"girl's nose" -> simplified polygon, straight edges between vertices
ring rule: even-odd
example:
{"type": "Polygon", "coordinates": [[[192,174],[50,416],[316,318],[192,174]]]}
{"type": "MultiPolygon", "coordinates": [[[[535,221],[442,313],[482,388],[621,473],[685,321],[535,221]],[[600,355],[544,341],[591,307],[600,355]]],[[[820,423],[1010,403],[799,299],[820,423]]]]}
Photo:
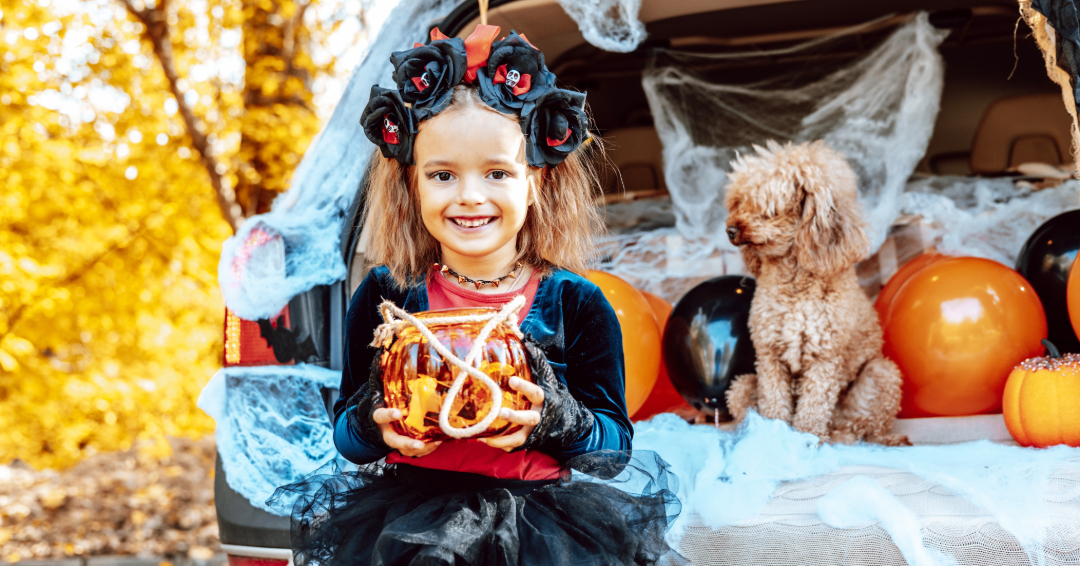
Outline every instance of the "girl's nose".
{"type": "Polygon", "coordinates": [[[482,204],[487,201],[481,182],[470,177],[466,177],[460,184],[460,188],[457,199],[459,204],[468,205],[475,205],[482,204]]]}

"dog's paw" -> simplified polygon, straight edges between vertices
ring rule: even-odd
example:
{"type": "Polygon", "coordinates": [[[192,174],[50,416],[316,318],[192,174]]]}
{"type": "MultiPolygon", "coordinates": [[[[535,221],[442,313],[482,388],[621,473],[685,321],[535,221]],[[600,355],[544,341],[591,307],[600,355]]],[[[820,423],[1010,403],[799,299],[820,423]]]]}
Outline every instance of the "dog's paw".
{"type": "Polygon", "coordinates": [[[804,414],[796,414],[792,423],[792,427],[797,430],[813,434],[822,438],[827,439],[831,437],[829,427],[829,420],[810,415],[804,414]]]}
{"type": "Polygon", "coordinates": [[[779,405],[767,404],[763,401],[758,403],[760,404],[758,410],[761,416],[766,418],[784,421],[789,424],[792,424],[792,411],[790,407],[779,405]]]}
{"type": "Polygon", "coordinates": [[[756,409],[758,404],[757,393],[757,380],[755,374],[743,374],[735,377],[725,394],[725,398],[728,409],[734,421],[741,422],[745,417],[747,412],[751,409],[756,409]]]}
{"type": "Polygon", "coordinates": [[[833,443],[840,444],[850,445],[859,441],[859,436],[848,430],[836,430],[831,433],[828,440],[833,443]]]}
{"type": "Polygon", "coordinates": [[[912,446],[912,444],[906,435],[894,434],[887,434],[885,435],[877,435],[868,437],[866,442],[871,442],[893,447],[904,446],[912,446]]]}

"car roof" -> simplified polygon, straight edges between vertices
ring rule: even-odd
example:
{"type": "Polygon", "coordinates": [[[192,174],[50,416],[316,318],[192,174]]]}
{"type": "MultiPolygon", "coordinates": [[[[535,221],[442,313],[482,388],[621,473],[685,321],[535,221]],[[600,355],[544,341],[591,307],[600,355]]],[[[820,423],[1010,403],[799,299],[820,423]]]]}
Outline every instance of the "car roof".
{"type": "MultiPolygon", "coordinates": [[[[506,31],[513,29],[528,35],[529,39],[543,51],[548,60],[554,61],[565,52],[585,42],[577,24],[555,0],[505,0],[501,2],[492,2],[488,14],[488,24],[501,26],[506,31]]],[[[674,2],[667,0],[643,0],[637,19],[646,24],[653,22],[689,15],[748,6],[791,2],[795,0],[682,0],[674,2]]],[[[467,0],[449,17],[445,19],[443,25],[461,27],[455,30],[442,30],[446,33],[466,36],[479,22],[479,13],[475,1],[467,0]]]]}
{"type": "MultiPolygon", "coordinates": [[[[672,39],[703,38],[743,38],[743,43],[751,43],[756,36],[772,38],[793,33],[802,38],[824,35],[836,29],[859,24],[891,14],[901,14],[923,10],[940,12],[952,10],[1000,11],[1016,17],[1016,0],[677,0],[642,0],[638,19],[645,24],[649,35],[645,45],[670,45],[672,39]]],[[[559,59],[586,43],[577,23],[569,17],[556,0],[491,0],[487,23],[526,34],[531,42],[543,51],[550,67],[555,68],[559,59]]],[[[443,33],[465,37],[479,22],[479,9],[475,0],[466,0],[438,24],[443,33]]]]}

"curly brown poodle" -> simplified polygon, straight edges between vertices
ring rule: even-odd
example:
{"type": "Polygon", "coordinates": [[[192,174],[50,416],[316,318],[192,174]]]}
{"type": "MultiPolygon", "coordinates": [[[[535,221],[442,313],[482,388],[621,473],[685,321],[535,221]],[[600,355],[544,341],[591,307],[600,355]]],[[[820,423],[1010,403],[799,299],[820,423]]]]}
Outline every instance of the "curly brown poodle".
{"type": "Polygon", "coordinates": [[[857,198],[856,177],[845,158],[822,141],[797,145],[769,142],[766,148],[755,147],[755,153],[734,161],[726,196],[728,237],[738,248],[757,285],[749,318],[750,335],[756,351],[756,374],[738,376],[726,394],[729,411],[739,420],[753,407],[764,417],[784,420],[796,429],[814,434],[825,440],[848,443],[861,440],[891,445],[908,444],[906,436],[889,434],[900,404],[902,377],[898,366],[882,356],[883,337],[876,312],[858,284],[854,265],[866,255],[869,245],[857,198]]]}

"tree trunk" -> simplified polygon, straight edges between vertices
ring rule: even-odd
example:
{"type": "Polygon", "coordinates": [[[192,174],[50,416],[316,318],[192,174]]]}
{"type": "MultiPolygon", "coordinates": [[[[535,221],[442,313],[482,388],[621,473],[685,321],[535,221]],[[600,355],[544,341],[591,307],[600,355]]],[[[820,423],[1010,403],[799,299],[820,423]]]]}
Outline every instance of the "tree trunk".
{"type": "Polygon", "coordinates": [[[163,0],[154,8],[137,8],[131,0],[121,0],[128,11],[145,25],[145,34],[152,44],[155,55],[162,67],[194,148],[199,154],[215,191],[219,206],[225,219],[235,233],[243,220],[242,212],[236,200],[234,191],[224,185],[217,160],[214,156],[206,136],[202,129],[202,122],[196,118],[192,109],[187,103],[178,85],[179,78],[173,54],[169,27],[167,21],[168,0],[163,0]]]}

